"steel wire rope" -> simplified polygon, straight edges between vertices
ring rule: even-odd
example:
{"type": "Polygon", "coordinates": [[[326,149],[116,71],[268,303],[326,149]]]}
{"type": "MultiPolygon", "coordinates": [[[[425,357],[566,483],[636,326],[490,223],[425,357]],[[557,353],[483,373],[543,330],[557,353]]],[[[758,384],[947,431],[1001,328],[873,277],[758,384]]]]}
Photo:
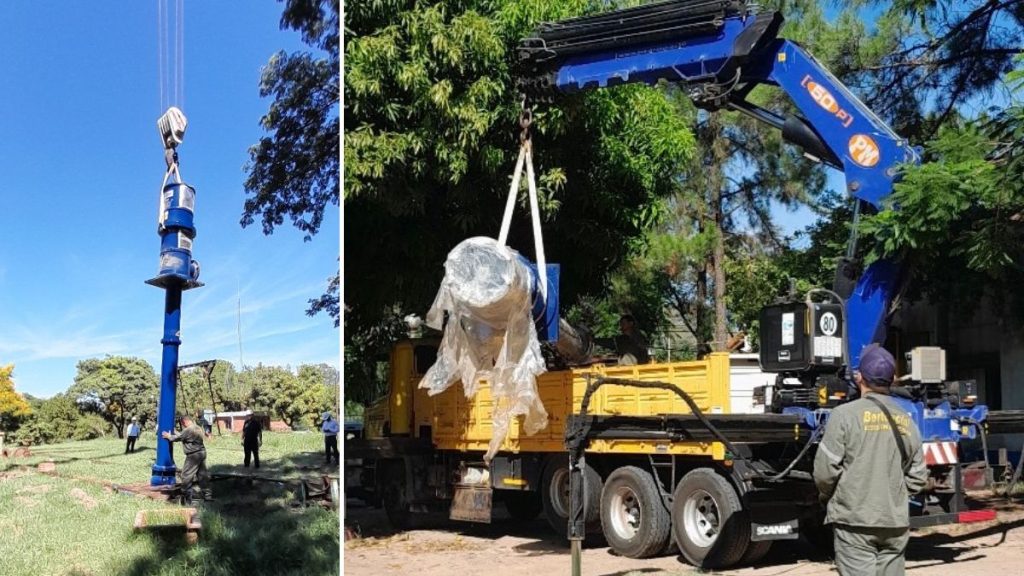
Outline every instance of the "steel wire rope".
{"type": "Polygon", "coordinates": [[[166,80],[165,65],[166,53],[165,49],[166,43],[166,25],[164,17],[166,7],[165,0],[157,0],[157,33],[158,71],[159,113],[163,113],[166,108],[165,87],[166,80]]]}

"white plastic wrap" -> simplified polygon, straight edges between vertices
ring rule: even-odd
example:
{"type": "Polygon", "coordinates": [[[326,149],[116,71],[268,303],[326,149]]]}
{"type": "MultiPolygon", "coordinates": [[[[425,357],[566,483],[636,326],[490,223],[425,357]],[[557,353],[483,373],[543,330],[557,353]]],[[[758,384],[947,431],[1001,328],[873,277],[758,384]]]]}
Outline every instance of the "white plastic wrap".
{"type": "Polygon", "coordinates": [[[445,328],[436,363],[427,372],[420,384],[431,395],[439,394],[460,379],[467,398],[473,398],[480,380],[489,381],[495,408],[492,415],[493,435],[484,458],[489,462],[505,439],[512,418],[524,415],[523,431],[530,436],[547,426],[547,414],[537,393],[536,376],[547,370],[531,315],[531,298],[532,272],[519,258],[517,252],[485,237],[466,239],[450,252],[445,264],[445,275],[434,302],[426,316],[426,324],[436,329],[445,328]],[[444,327],[444,314],[449,313],[448,323],[444,327]]]}

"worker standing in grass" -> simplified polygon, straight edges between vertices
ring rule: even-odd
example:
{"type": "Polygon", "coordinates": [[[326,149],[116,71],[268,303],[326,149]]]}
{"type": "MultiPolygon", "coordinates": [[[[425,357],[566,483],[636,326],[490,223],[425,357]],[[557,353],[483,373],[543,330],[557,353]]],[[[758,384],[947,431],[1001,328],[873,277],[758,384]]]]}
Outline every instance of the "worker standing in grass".
{"type": "Polygon", "coordinates": [[[322,416],[323,420],[322,429],[324,435],[325,443],[326,462],[330,465],[332,458],[332,453],[335,464],[340,463],[340,456],[337,443],[337,436],[339,432],[339,425],[332,417],[331,412],[324,412],[322,416]]]}
{"type": "Polygon", "coordinates": [[[244,453],[244,467],[248,468],[250,463],[250,457],[254,458],[254,466],[257,470],[260,467],[259,450],[262,444],[262,427],[259,421],[251,412],[246,418],[242,431],[242,441],[244,453]]]}
{"type": "Polygon", "coordinates": [[[212,493],[209,487],[209,479],[206,464],[206,453],[204,443],[204,431],[188,416],[182,415],[178,417],[182,430],[177,435],[166,431],[162,433],[162,437],[171,442],[182,442],[185,460],[182,470],[182,503],[188,505],[192,504],[192,485],[197,482],[202,490],[204,500],[212,500],[212,493]]]}
{"type": "Polygon", "coordinates": [[[127,436],[126,448],[125,453],[127,454],[135,451],[135,445],[140,433],[140,428],[137,417],[132,417],[131,422],[128,427],[126,436],[127,436]]]}
{"type": "Polygon", "coordinates": [[[908,499],[925,488],[928,472],[923,459],[920,435],[913,420],[890,396],[890,388],[894,381],[895,361],[890,353],[877,345],[871,345],[862,352],[859,370],[853,375],[862,398],[834,408],[814,461],[814,477],[822,502],[827,503],[827,522],[833,523],[836,565],[841,576],[864,575],[904,575],[904,553],[909,537],[908,499]]]}

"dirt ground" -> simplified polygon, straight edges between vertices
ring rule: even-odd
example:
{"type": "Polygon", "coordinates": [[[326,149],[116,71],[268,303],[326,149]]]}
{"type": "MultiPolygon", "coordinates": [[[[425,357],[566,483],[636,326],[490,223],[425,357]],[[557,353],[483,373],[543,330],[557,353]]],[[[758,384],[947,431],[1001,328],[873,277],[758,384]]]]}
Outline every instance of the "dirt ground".
{"type": "MultiPolygon", "coordinates": [[[[448,523],[433,529],[397,533],[390,528],[382,511],[366,507],[356,500],[350,500],[344,525],[358,536],[345,542],[344,565],[346,575],[470,576],[483,573],[505,576],[540,576],[569,573],[571,565],[568,546],[558,540],[543,519],[521,524],[501,517],[490,525],[448,523]]],[[[916,576],[985,574],[1000,576],[1024,573],[1024,504],[1007,505],[1004,500],[991,500],[986,505],[998,510],[997,521],[929,528],[915,531],[907,551],[907,572],[916,576]]],[[[837,573],[829,558],[814,550],[801,540],[777,542],[768,555],[758,566],[720,572],[727,575],[788,576],[833,575],[837,573]]],[[[678,557],[663,557],[645,560],[636,560],[615,556],[606,546],[595,545],[584,548],[581,573],[588,576],[677,576],[698,573],[678,557]]]]}

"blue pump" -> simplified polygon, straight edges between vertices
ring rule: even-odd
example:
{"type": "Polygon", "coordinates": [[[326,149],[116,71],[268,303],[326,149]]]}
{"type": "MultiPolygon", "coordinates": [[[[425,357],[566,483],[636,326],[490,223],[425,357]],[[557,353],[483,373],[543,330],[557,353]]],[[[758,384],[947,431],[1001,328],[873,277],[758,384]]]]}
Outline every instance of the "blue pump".
{"type": "MultiPolygon", "coordinates": [[[[168,168],[161,191],[158,227],[161,243],[158,275],[145,283],[165,289],[165,299],[160,390],[157,419],[157,448],[156,461],[152,468],[151,486],[172,485],[176,482],[176,469],[170,443],[159,436],[163,431],[173,432],[175,426],[178,350],[181,343],[180,336],[181,302],[183,291],[204,286],[198,281],[200,270],[199,263],[192,258],[193,242],[197,232],[194,223],[195,189],[181,180],[178,168],[175,142],[168,150],[168,168]]],[[[178,109],[172,108],[168,114],[178,109]]]]}

